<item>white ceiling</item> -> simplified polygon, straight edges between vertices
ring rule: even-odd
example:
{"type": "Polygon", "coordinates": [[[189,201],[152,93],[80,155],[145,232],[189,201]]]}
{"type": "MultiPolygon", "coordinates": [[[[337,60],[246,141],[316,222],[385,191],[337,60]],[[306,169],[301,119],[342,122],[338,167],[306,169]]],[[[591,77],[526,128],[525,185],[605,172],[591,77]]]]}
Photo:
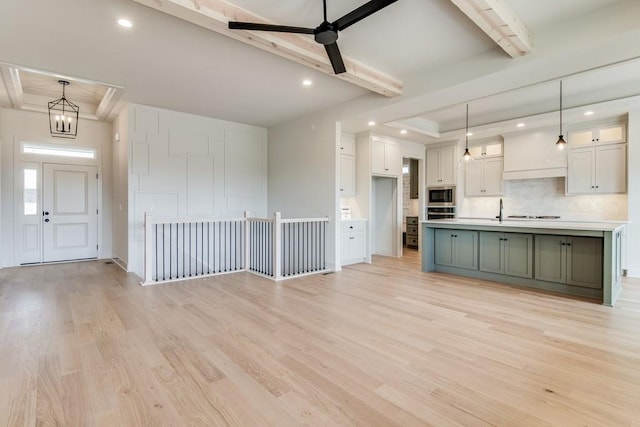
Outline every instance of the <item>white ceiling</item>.
{"type": "MultiPolygon", "coordinates": [[[[122,100],[262,126],[270,126],[358,98],[379,102],[378,96],[344,82],[128,0],[67,0],[63,3],[47,0],[0,1],[0,61],[95,81],[101,81],[125,88],[122,100]],[[116,26],[116,19],[126,17],[135,22],[132,30],[116,26]],[[311,88],[303,88],[300,83],[304,77],[315,81],[311,88]]],[[[397,103],[416,96],[424,89],[415,80],[428,80],[430,72],[487,52],[505,61],[512,61],[480,30],[448,0],[400,0],[340,33],[339,45],[343,54],[406,81],[405,94],[397,103]]],[[[624,0],[511,0],[512,6],[533,34],[535,51],[536,33],[582,15],[608,7],[624,0]]],[[[552,109],[557,101],[557,94],[551,81],[548,86],[530,88],[484,100],[471,100],[475,119],[483,122],[542,112],[552,109]]],[[[236,4],[279,24],[316,27],[322,19],[321,0],[231,0],[236,4]]],[[[443,132],[458,127],[464,111],[457,102],[446,108],[430,112],[415,106],[413,113],[441,123],[443,132]]],[[[330,21],[363,4],[366,0],[327,0],[330,21]]],[[[567,83],[567,96],[579,104],[578,87],[596,89],[576,80],[575,90],[567,83]]],[[[622,80],[638,87],[624,72],[621,80],[612,81],[622,94],[628,86],[616,83],[622,80]]]]}

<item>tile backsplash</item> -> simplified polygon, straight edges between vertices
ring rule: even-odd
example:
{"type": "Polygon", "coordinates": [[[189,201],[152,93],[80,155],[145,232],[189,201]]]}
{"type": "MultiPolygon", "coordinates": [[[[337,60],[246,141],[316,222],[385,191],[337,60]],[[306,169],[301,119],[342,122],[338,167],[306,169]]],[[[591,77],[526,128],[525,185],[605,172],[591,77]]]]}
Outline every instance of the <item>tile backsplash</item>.
{"type": "MultiPolygon", "coordinates": [[[[513,215],[559,215],[564,220],[572,220],[583,221],[596,220],[627,221],[627,194],[588,195],[570,196],[565,195],[565,178],[542,178],[540,179],[512,180],[504,181],[504,193],[502,197],[504,204],[504,216],[513,215]]],[[[458,210],[458,217],[494,217],[498,214],[500,197],[474,197],[461,199],[462,203],[458,210]]]]}

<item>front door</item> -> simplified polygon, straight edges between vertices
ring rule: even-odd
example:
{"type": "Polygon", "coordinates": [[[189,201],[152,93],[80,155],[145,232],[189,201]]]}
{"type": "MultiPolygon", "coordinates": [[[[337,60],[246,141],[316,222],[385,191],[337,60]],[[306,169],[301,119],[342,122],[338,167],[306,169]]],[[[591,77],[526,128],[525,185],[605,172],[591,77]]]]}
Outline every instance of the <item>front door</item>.
{"type": "Polygon", "coordinates": [[[49,262],[79,259],[97,258],[98,253],[97,244],[97,168],[93,166],[85,166],[54,164],[44,163],[42,176],[43,180],[42,193],[42,234],[43,262],[49,262]]]}

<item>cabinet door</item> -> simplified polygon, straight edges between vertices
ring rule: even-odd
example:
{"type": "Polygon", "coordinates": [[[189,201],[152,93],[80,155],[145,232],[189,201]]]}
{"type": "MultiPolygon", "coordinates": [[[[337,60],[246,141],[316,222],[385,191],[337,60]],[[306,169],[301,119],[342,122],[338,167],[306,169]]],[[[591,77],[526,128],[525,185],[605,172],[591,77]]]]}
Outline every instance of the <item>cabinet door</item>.
{"type": "Polygon", "coordinates": [[[484,147],[484,153],[485,157],[502,157],[503,155],[503,144],[500,142],[495,142],[493,143],[487,143],[484,147]]]}
{"type": "Polygon", "coordinates": [[[410,189],[409,194],[411,199],[419,199],[419,176],[418,159],[410,159],[409,164],[410,189]]]}
{"type": "Polygon", "coordinates": [[[434,252],[434,263],[440,265],[453,266],[454,262],[453,251],[453,234],[450,230],[442,229],[436,229],[434,233],[434,241],[435,245],[434,252]]]}
{"type": "Polygon", "coordinates": [[[478,232],[465,230],[454,230],[454,266],[461,268],[477,270],[478,268],[478,232]]]}
{"type": "Polygon", "coordinates": [[[567,284],[584,287],[601,289],[603,276],[602,271],[603,239],[598,237],[567,237],[567,243],[566,247],[567,255],[567,284]]]}
{"type": "Polygon", "coordinates": [[[590,146],[595,142],[595,138],[594,131],[590,129],[590,130],[579,131],[573,132],[569,132],[568,137],[568,141],[567,141],[569,145],[577,147],[582,146],[590,146]]]}
{"type": "Polygon", "coordinates": [[[479,270],[492,273],[504,274],[503,255],[503,234],[496,232],[479,232],[479,270]]]}
{"type": "Polygon", "coordinates": [[[445,185],[456,185],[456,168],[455,151],[455,147],[448,147],[440,149],[439,161],[440,177],[441,181],[440,184],[445,185]]]}
{"type": "Polygon", "coordinates": [[[371,170],[373,174],[386,174],[385,169],[385,142],[374,138],[371,142],[371,170]]]}
{"type": "Polygon", "coordinates": [[[569,154],[568,163],[568,173],[567,192],[570,194],[586,194],[595,192],[595,148],[590,148],[572,149],[569,154]]]}
{"type": "Polygon", "coordinates": [[[340,196],[354,196],[356,193],[356,188],[355,184],[356,176],[356,163],[355,156],[349,155],[340,155],[340,196]]]}
{"type": "Polygon", "coordinates": [[[550,235],[535,235],[535,278],[539,280],[561,283],[566,283],[566,253],[565,249],[566,239],[564,236],[550,235]]]}
{"type": "Polygon", "coordinates": [[[356,143],[355,136],[346,134],[342,134],[340,144],[340,154],[344,154],[355,155],[356,153],[356,143]]]}
{"type": "Polygon", "coordinates": [[[596,148],[596,178],[595,182],[596,188],[596,192],[601,193],[625,193],[626,189],[627,169],[626,144],[617,144],[613,145],[607,145],[596,148]]]}
{"type": "Polygon", "coordinates": [[[533,234],[507,233],[503,234],[504,256],[504,274],[514,276],[529,278],[533,278],[533,234]]]}
{"type": "Polygon", "coordinates": [[[384,171],[385,174],[394,175],[400,175],[402,168],[402,160],[400,152],[400,147],[398,143],[393,142],[389,141],[385,141],[384,145],[385,149],[385,153],[384,164],[385,164],[384,171]]]}
{"type": "Polygon", "coordinates": [[[596,137],[596,141],[600,144],[607,143],[615,143],[626,142],[625,127],[622,123],[619,125],[614,125],[610,126],[602,127],[598,129],[598,133],[596,137]]]}
{"type": "Polygon", "coordinates": [[[498,158],[492,158],[483,160],[484,166],[483,180],[484,186],[484,190],[483,195],[488,196],[503,195],[503,182],[502,178],[503,170],[503,161],[502,156],[498,158]]]}
{"type": "Polygon", "coordinates": [[[426,182],[427,186],[436,186],[441,185],[440,181],[439,168],[439,164],[440,162],[439,157],[440,149],[433,149],[427,150],[426,165],[426,182]]]}
{"type": "Polygon", "coordinates": [[[480,196],[484,195],[483,178],[483,160],[475,160],[469,162],[465,164],[465,194],[467,197],[480,196]]]}

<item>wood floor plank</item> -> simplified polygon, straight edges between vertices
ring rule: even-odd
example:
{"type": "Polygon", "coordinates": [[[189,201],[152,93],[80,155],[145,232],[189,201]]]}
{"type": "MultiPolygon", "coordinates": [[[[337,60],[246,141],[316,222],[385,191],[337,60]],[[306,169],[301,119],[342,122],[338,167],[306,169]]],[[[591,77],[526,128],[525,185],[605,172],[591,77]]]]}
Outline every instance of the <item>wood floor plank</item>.
{"type": "Polygon", "coordinates": [[[448,426],[489,425],[512,426],[635,426],[640,418],[640,280],[626,279],[616,308],[604,307],[589,300],[438,273],[421,273],[419,254],[410,251],[404,258],[374,257],[373,264],[355,264],[333,274],[310,276],[276,283],[244,273],[146,287],[114,265],[98,261],[0,270],[0,425],[14,426],[35,425],[112,426],[116,425],[279,426],[357,425],[448,426]]]}

